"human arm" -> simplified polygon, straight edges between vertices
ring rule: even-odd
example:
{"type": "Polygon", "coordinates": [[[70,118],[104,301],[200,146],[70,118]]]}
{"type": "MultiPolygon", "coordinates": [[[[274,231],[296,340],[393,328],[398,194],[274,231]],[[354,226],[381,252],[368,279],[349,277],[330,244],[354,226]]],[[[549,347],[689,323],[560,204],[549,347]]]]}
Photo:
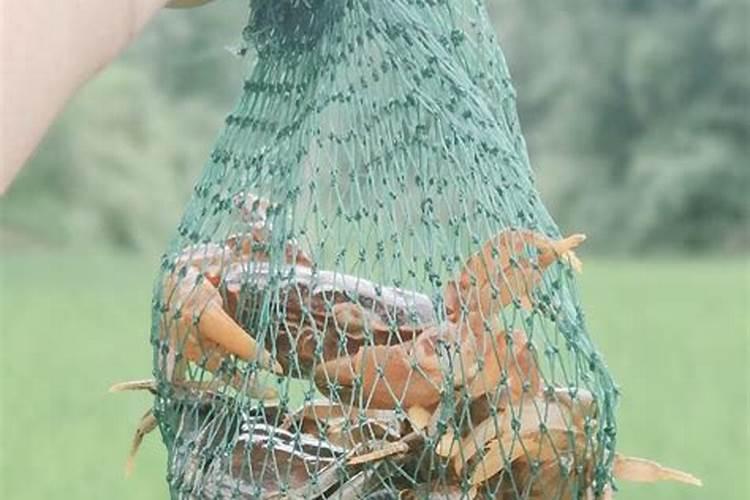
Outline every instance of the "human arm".
{"type": "MultiPolygon", "coordinates": [[[[135,39],[155,13],[167,4],[168,0],[84,0],[68,1],[32,0],[0,0],[0,194],[4,193],[12,180],[29,158],[52,122],[72,95],[87,81],[110,62],[135,39]]],[[[189,7],[206,3],[210,0],[173,0],[171,7],[189,7]]]]}

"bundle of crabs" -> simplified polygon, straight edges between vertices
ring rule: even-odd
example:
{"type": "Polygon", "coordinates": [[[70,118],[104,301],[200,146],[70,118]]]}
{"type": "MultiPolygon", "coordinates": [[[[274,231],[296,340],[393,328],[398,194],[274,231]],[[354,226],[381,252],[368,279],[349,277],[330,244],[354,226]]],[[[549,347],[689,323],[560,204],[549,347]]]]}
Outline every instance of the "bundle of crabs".
{"type": "MultiPolygon", "coordinates": [[[[269,201],[244,194],[236,200],[248,230],[223,242],[186,248],[174,262],[174,271],[165,278],[161,338],[167,348],[161,362],[167,383],[150,381],[118,384],[113,390],[146,389],[180,402],[167,424],[176,436],[170,458],[171,485],[181,498],[457,498],[539,499],[612,498],[612,487],[595,474],[598,420],[596,397],[584,388],[569,389],[544,383],[534,349],[523,329],[505,330],[500,313],[505,307],[534,308],[534,292],[548,268],[557,262],[579,272],[582,266],[574,251],[586,238],[579,234],[557,240],[525,229],[505,229],[468,258],[458,274],[444,286],[440,304],[415,291],[383,286],[358,277],[320,269],[295,240],[285,241],[281,265],[269,263],[269,201]],[[319,395],[294,409],[261,381],[259,368],[287,377],[313,381],[319,395]],[[250,327],[270,295],[271,326],[261,336],[250,327]],[[212,374],[208,381],[196,381],[195,370],[212,374]]],[[[613,454],[611,471],[616,479],[639,481],[674,480],[700,485],[695,477],[646,460],[613,454]]],[[[131,451],[131,460],[144,434],[157,427],[157,419],[150,410],[141,421],[131,451]]]]}

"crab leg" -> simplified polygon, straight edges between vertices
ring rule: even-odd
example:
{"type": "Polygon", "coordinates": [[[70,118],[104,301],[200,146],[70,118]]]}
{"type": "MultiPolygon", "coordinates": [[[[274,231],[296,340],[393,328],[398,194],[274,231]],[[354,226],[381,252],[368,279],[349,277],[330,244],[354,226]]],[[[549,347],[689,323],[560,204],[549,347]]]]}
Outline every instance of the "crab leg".
{"type": "Polygon", "coordinates": [[[434,406],[440,399],[439,385],[429,378],[413,369],[409,362],[413,348],[413,342],[391,346],[364,346],[355,355],[342,357],[323,364],[316,369],[314,378],[318,389],[331,398],[335,392],[344,404],[354,404],[360,397],[364,398],[369,408],[392,409],[399,403],[407,408],[415,404],[424,407],[434,406]],[[334,380],[333,391],[328,385],[334,380]]]}
{"type": "Polygon", "coordinates": [[[524,393],[535,394],[540,390],[540,376],[532,355],[528,348],[528,340],[523,331],[517,330],[512,333],[512,352],[508,355],[506,332],[502,331],[493,334],[492,338],[493,342],[487,342],[485,348],[482,367],[468,385],[468,393],[472,399],[497,390],[500,386],[503,378],[506,374],[508,379],[507,383],[511,401],[519,401],[524,393]]]}
{"type": "Polygon", "coordinates": [[[125,468],[126,476],[130,476],[134,470],[135,464],[135,457],[145,436],[155,430],[158,424],[158,422],[151,408],[141,418],[135,432],[128,455],[125,468]]]}
{"type": "Polygon", "coordinates": [[[130,381],[113,384],[109,389],[109,392],[116,393],[116,392],[137,391],[145,390],[155,395],[157,386],[155,379],[146,379],[144,380],[130,381]]]}
{"type": "MultiPolygon", "coordinates": [[[[130,450],[127,457],[125,469],[126,476],[130,476],[134,470],[135,464],[135,458],[145,436],[155,430],[158,425],[158,421],[151,408],[140,419],[132,440],[130,450]]],[[[123,382],[112,385],[108,391],[113,393],[131,391],[140,391],[145,390],[155,395],[157,390],[157,382],[153,379],[140,380],[123,382]]],[[[194,389],[200,391],[213,390],[214,382],[203,382],[183,381],[178,386],[188,389],[194,389]]],[[[269,399],[269,392],[263,392],[251,383],[249,390],[251,397],[255,397],[269,399]],[[259,395],[254,396],[252,391],[259,395]]]]}
{"type": "Polygon", "coordinates": [[[636,482],[646,482],[671,481],[680,482],[697,486],[702,486],[702,481],[691,474],[678,470],[663,466],[656,462],[642,458],[632,457],[627,457],[616,453],[613,468],[613,475],[618,479],[636,482]]]}
{"type": "Polygon", "coordinates": [[[315,382],[320,391],[332,398],[334,391],[344,404],[352,404],[361,397],[365,399],[369,408],[392,409],[399,403],[407,408],[414,405],[425,407],[434,406],[440,399],[440,385],[410,366],[411,352],[413,348],[413,342],[391,346],[367,346],[360,348],[357,354],[336,359],[319,366],[315,372],[315,382]],[[333,391],[328,385],[334,380],[333,391]]]}
{"type": "Polygon", "coordinates": [[[512,332],[513,350],[508,354],[505,331],[499,331],[478,341],[468,329],[457,340],[455,331],[449,323],[448,328],[427,330],[415,340],[391,346],[364,346],[353,356],[342,357],[319,366],[314,378],[319,389],[327,394],[331,379],[334,385],[352,398],[363,397],[370,407],[389,409],[399,404],[406,408],[420,407],[424,409],[434,408],[439,401],[441,392],[445,389],[446,376],[450,372],[453,387],[466,387],[472,399],[499,389],[503,378],[507,376],[507,385],[511,401],[518,401],[526,394],[537,394],[540,389],[540,376],[528,346],[528,341],[522,331],[512,332]],[[355,393],[357,386],[361,392],[355,393]]]}
{"type": "Polygon", "coordinates": [[[451,324],[446,324],[440,327],[432,327],[426,330],[414,340],[390,346],[379,345],[362,347],[355,355],[342,357],[323,364],[316,369],[315,380],[319,390],[329,394],[329,381],[334,380],[338,389],[343,388],[343,393],[354,398],[363,397],[370,408],[392,409],[399,404],[408,409],[417,405],[425,409],[433,408],[439,402],[445,374],[449,367],[455,371],[454,386],[465,383],[464,372],[475,369],[473,342],[459,342],[457,327],[451,324]],[[441,358],[440,348],[448,352],[441,358]],[[443,366],[447,362],[453,366],[443,366]],[[355,392],[357,387],[362,392],[355,392]]]}
{"type": "MultiPolygon", "coordinates": [[[[510,337],[513,347],[509,357],[506,336],[494,316],[519,294],[530,305],[528,293],[532,285],[541,278],[541,271],[562,256],[567,255],[584,240],[584,235],[575,235],[559,241],[553,241],[531,232],[506,231],[483,246],[479,253],[470,259],[458,279],[446,287],[445,300],[449,321],[438,327],[426,328],[415,340],[391,346],[364,346],[354,356],[347,356],[325,363],[317,368],[315,378],[318,388],[326,394],[332,378],[349,397],[363,396],[369,405],[378,408],[393,408],[399,404],[407,408],[418,406],[426,409],[433,408],[439,401],[445,378],[450,372],[455,388],[468,383],[468,393],[473,398],[497,389],[504,377],[508,377],[511,400],[519,400],[525,392],[536,393],[540,386],[540,377],[524,332],[514,332],[510,337]],[[514,260],[514,255],[523,253],[525,245],[533,245],[540,252],[537,266],[522,258],[514,260]],[[439,348],[447,345],[447,354],[439,348]]],[[[346,325],[360,324],[363,318],[348,313],[346,325]]]]}
{"type": "MultiPolygon", "coordinates": [[[[131,447],[126,460],[125,471],[126,476],[130,476],[134,470],[135,462],[135,457],[145,436],[151,432],[158,426],[158,422],[151,407],[141,418],[135,432],[131,443],[131,447]]],[[[156,381],[152,379],[131,381],[114,384],[110,387],[109,392],[137,391],[144,390],[156,395],[156,381]]]]}
{"type": "Polygon", "coordinates": [[[357,465],[380,460],[395,455],[408,452],[410,449],[407,443],[400,441],[387,444],[381,448],[365,454],[353,456],[347,460],[347,465],[357,465]]]}

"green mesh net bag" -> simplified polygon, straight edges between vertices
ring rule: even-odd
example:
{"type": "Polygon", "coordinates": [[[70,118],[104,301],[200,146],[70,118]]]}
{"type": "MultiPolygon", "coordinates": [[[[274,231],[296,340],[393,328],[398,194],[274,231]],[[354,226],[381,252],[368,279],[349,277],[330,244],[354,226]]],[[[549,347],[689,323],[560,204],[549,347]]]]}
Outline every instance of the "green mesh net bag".
{"type": "Polygon", "coordinates": [[[574,252],[583,235],[562,236],[539,198],[519,125],[508,69],[480,0],[253,0],[243,36],[252,59],[239,101],[220,135],[163,262],[153,301],[154,410],[137,437],[158,424],[168,451],[168,483],[173,499],[273,498],[306,499],[475,498],[598,498],[609,494],[613,465],[616,470],[614,407],[618,396],[609,372],[587,335],[573,277],[581,265],[574,252]]]}

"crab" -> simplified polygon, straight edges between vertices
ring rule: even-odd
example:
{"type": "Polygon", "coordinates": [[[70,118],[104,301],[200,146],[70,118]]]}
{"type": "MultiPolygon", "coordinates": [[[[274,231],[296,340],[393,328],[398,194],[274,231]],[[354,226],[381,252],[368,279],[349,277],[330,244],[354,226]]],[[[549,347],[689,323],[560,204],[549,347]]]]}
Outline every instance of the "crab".
{"type": "MultiPolygon", "coordinates": [[[[392,411],[358,409],[322,400],[308,401],[294,412],[279,402],[265,404],[261,407],[241,404],[233,397],[214,387],[201,387],[194,383],[184,383],[173,388],[182,401],[168,419],[178,436],[170,461],[170,469],[174,481],[197,498],[259,498],[283,498],[287,499],[370,498],[367,492],[380,486],[377,463],[374,467],[362,467],[367,461],[346,460],[361,449],[387,449],[387,443],[399,442],[411,427],[408,421],[392,411]]],[[[132,473],[135,456],[144,437],[156,428],[158,422],[150,410],[136,428],[126,466],[126,475],[132,473]]],[[[110,392],[143,391],[157,394],[157,382],[151,379],[119,383],[112,386],[110,392]]]]}
{"type": "MultiPolygon", "coordinates": [[[[468,484],[484,493],[492,492],[495,498],[511,500],[520,497],[539,500],[548,498],[573,499],[585,492],[584,498],[592,500],[596,498],[608,499],[614,497],[609,485],[603,485],[601,494],[595,494],[594,481],[594,450],[590,445],[586,427],[596,428],[598,416],[595,397],[588,391],[580,388],[575,391],[557,387],[524,401],[520,405],[504,407],[497,417],[492,417],[482,422],[456,446],[438,448],[437,453],[452,460],[455,473],[459,475],[468,468],[468,484]]],[[[644,459],[616,454],[613,461],[613,475],[615,479],[638,482],[673,481],[699,486],[702,482],[690,474],[644,459]]]]}
{"type": "MultiPolygon", "coordinates": [[[[443,288],[442,304],[414,291],[387,287],[356,277],[321,269],[294,239],[282,242],[281,262],[271,260],[271,216],[277,208],[264,199],[243,192],[234,199],[245,227],[222,242],[187,247],[174,262],[175,271],[165,278],[160,339],[167,344],[165,372],[170,383],[185,394],[221,394],[225,383],[253,398],[274,399],[277,394],[234,368],[233,358],[276,373],[299,378],[312,377],[319,391],[330,398],[318,406],[308,406],[276,423],[272,431],[292,440],[291,430],[315,440],[309,442],[330,451],[328,473],[343,463],[355,472],[364,466],[370,471],[386,458],[419,468],[413,459],[428,450],[446,463],[454,477],[468,480],[470,497],[487,488],[506,498],[508,473],[540,498],[561,486],[557,451],[583,466],[583,483],[590,486],[591,456],[577,456],[578,450],[586,450],[583,428],[595,418],[593,396],[583,391],[575,402],[560,391],[544,390],[531,341],[522,329],[507,330],[500,319],[502,310],[511,305],[524,309],[543,308],[535,293],[548,268],[559,261],[580,272],[581,264],[573,251],[586,239],[580,233],[557,240],[529,230],[506,229],[484,244],[443,288]],[[440,409],[457,413],[442,401],[446,391],[456,391],[452,400],[467,403],[469,421],[437,433],[440,409]],[[269,311],[272,335],[258,335],[253,326],[261,304],[269,311]],[[190,362],[214,374],[211,380],[191,380],[187,373],[190,362]],[[538,482],[529,470],[530,460],[540,464],[546,483],[538,482]]],[[[617,456],[614,465],[617,478],[640,480],[674,479],[697,484],[697,479],[647,461],[617,456]]],[[[152,411],[143,416],[134,438],[131,459],[145,435],[157,425],[152,411]]],[[[117,386],[113,390],[146,389],[156,393],[155,380],[117,386]]],[[[443,494],[442,486],[429,484],[429,473],[422,488],[443,494]]],[[[345,487],[369,481],[363,471],[345,487]]],[[[463,495],[452,484],[444,493],[463,495]]],[[[265,437],[259,435],[256,448],[262,450],[265,437]]],[[[297,492],[303,492],[305,476],[297,492]]]]}
{"type": "Polygon", "coordinates": [[[499,311],[513,302],[524,308],[533,308],[533,291],[550,265],[561,259],[578,269],[580,264],[573,251],[586,237],[579,234],[558,241],[529,230],[505,229],[468,259],[456,279],[447,283],[444,290],[444,311],[439,311],[427,296],[411,291],[381,286],[363,279],[319,269],[295,240],[285,241],[281,264],[271,263],[268,254],[272,233],[271,216],[279,210],[267,200],[243,192],[234,198],[245,227],[241,235],[232,235],[223,243],[188,248],[176,259],[176,271],[167,276],[164,285],[166,311],[162,316],[161,336],[170,344],[167,367],[173,381],[185,380],[188,363],[196,364],[238,389],[256,393],[254,380],[248,383],[238,371],[226,370],[231,356],[281,374],[303,378],[312,375],[320,391],[350,405],[358,401],[373,408],[435,408],[445,387],[465,388],[473,398],[497,388],[505,378],[515,399],[538,390],[540,379],[529,343],[523,330],[505,331],[499,319],[499,311]],[[260,336],[253,330],[260,306],[267,298],[270,287],[271,303],[269,308],[274,334],[260,336]]]}
{"type": "MultiPolygon", "coordinates": [[[[227,309],[219,287],[224,278],[245,273],[251,262],[268,262],[267,250],[271,226],[266,217],[271,206],[268,200],[240,192],[234,199],[244,225],[242,233],[230,235],[222,244],[212,243],[187,247],[175,260],[173,272],[165,277],[163,284],[163,294],[166,307],[161,317],[160,336],[169,343],[166,371],[174,383],[185,381],[189,362],[193,362],[238,389],[244,388],[256,393],[254,383],[246,384],[238,372],[224,373],[227,357],[232,356],[248,362],[255,361],[261,366],[276,373],[283,373],[283,369],[273,356],[238,324],[227,309]]],[[[285,262],[309,268],[313,262],[294,240],[286,241],[284,252],[285,262]]]]}
{"type": "Polygon", "coordinates": [[[415,292],[382,286],[357,277],[317,269],[313,261],[294,239],[285,242],[281,264],[269,262],[269,255],[272,227],[270,215],[278,209],[267,200],[243,192],[234,198],[244,225],[241,233],[231,235],[222,243],[211,243],[188,247],[175,259],[173,272],[164,278],[160,337],[169,346],[162,369],[174,384],[186,380],[188,367],[191,362],[238,389],[256,394],[254,381],[247,382],[240,372],[231,370],[230,358],[246,361],[276,373],[300,377],[309,376],[321,356],[326,361],[336,358],[343,352],[353,354],[368,341],[377,344],[395,344],[410,340],[435,323],[433,304],[427,296],[415,292]],[[283,276],[280,288],[271,290],[274,298],[270,309],[276,323],[276,334],[261,344],[253,327],[258,308],[268,290],[273,273],[283,276]]]}
{"type": "MultiPolygon", "coordinates": [[[[360,409],[323,400],[309,401],[294,412],[276,403],[259,407],[238,407],[232,397],[210,389],[184,385],[175,389],[188,397],[172,420],[181,438],[169,467],[181,484],[203,490],[203,498],[256,498],[259,487],[265,498],[380,498],[377,493],[365,493],[381,485],[378,472],[386,459],[397,463],[404,476],[391,477],[394,487],[400,491],[400,498],[510,499],[579,498],[573,491],[584,492],[587,500],[614,498],[608,485],[597,497],[593,487],[593,449],[588,445],[587,428],[596,428],[598,418],[595,397],[584,389],[551,388],[512,406],[506,396],[491,416],[482,405],[471,404],[467,411],[472,422],[458,438],[446,435],[432,448],[414,422],[392,410],[360,409]],[[418,467],[426,451],[445,463],[446,475],[439,481],[418,467]],[[287,493],[279,492],[279,484],[288,484],[287,493]],[[279,483],[279,474],[285,474],[285,482],[279,483]],[[287,464],[282,470],[271,464],[287,464]],[[232,436],[227,444],[222,439],[232,436]]],[[[674,481],[699,486],[703,483],[692,475],[645,459],[615,454],[612,473],[615,479],[638,482],[674,481]]],[[[132,470],[133,459],[144,436],[157,426],[152,413],[137,427],[126,470],[132,470]]],[[[146,390],[156,394],[156,381],[146,380],[116,384],[111,391],[146,390]]]]}
{"type": "MultiPolygon", "coordinates": [[[[444,294],[446,321],[425,328],[412,340],[394,345],[365,345],[354,354],[323,362],[315,371],[316,384],[323,393],[350,403],[358,402],[372,408],[435,409],[445,388],[465,389],[474,398],[499,387],[506,376],[513,400],[521,398],[524,393],[536,393],[540,386],[540,378],[529,342],[522,329],[506,333],[498,317],[500,310],[517,300],[522,307],[532,307],[531,295],[546,268],[559,259],[564,259],[577,269],[581,266],[573,251],[586,238],[582,234],[555,241],[530,231],[506,230],[488,242],[467,261],[457,279],[446,284],[444,294]],[[537,260],[532,262],[524,251],[528,245],[537,250],[537,260]]],[[[362,329],[370,329],[372,325],[362,325],[362,329]]]]}

